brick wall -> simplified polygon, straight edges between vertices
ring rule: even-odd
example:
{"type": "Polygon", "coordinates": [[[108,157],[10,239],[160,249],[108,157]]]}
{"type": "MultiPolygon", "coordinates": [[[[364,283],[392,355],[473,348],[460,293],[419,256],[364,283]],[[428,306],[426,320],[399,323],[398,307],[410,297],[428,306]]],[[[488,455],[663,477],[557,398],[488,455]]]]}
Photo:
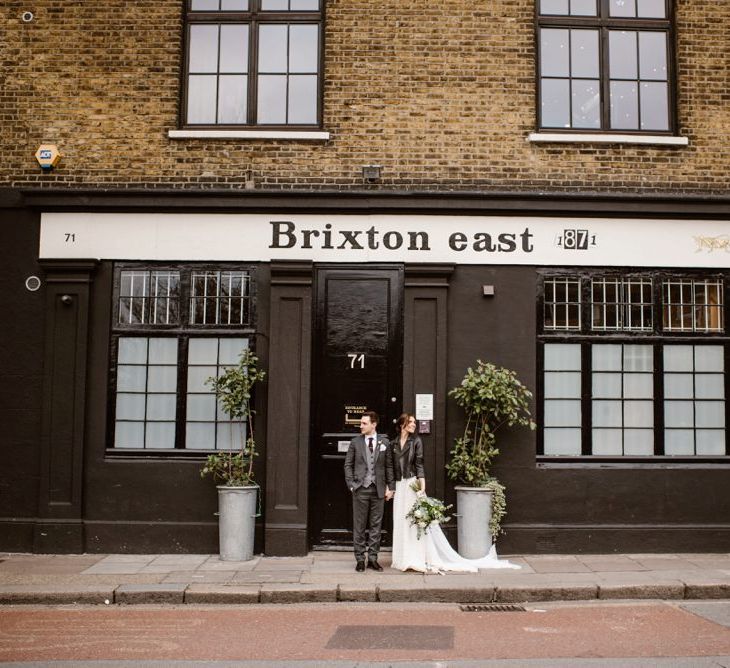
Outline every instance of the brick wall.
{"type": "Polygon", "coordinates": [[[362,189],[361,165],[376,163],[384,167],[380,189],[509,191],[524,190],[727,194],[730,183],[730,30],[730,2],[723,0],[677,0],[678,101],[680,133],[690,139],[689,147],[534,145],[525,140],[535,128],[534,2],[525,0],[327,0],[324,127],[332,134],[329,142],[169,139],[166,132],[177,127],[182,41],[182,0],[77,0],[36,0],[32,3],[5,0],[0,6],[3,34],[0,43],[0,185],[59,187],[241,187],[251,178],[258,189],[362,189]],[[53,174],[42,174],[32,154],[42,142],[58,144],[64,160],[53,174]],[[21,13],[30,9],[36,14],[33,23],[22,23],[21,13]]]}

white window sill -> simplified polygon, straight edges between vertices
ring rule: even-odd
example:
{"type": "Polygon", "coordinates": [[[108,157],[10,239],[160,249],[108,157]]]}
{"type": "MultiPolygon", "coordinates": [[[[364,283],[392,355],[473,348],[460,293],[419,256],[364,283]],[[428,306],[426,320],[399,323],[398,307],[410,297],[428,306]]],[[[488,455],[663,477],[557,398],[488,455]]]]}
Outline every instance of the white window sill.
{"type": "Polygon", "coordinates": [[[689,142],[688,138],[676,136],[639,135],[621,134],[601,134],[579,133],[554,133],[541,132],[528,134],[528,141],[538,143],[592,143],[615,144],[638,144],[688,146],[689,142]]]}
{"type": "Polygon", "coordinates": [[[169,139],[272,139],[295,140],[326,140],[330,139],[330,133],[325,131],[273,130],[168,130],[169,139]]]}

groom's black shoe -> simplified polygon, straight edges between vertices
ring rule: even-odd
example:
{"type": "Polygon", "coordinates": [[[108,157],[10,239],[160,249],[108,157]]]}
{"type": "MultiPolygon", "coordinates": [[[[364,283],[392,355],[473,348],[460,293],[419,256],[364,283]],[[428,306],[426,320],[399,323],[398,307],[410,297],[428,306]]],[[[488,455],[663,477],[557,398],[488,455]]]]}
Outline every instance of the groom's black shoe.
{"type": "Polygon", "coordinates": [[[365,562],[363,561],[357,561],[355,570],[358,572],[364,572],[365,570],[365,562]]]}
{"type": "Polygon", "coordinates": [[[367,567],[376,571],[383,571],[383,567],[378,563],[377,559],[372,559],[368,561],[367,567]]]}

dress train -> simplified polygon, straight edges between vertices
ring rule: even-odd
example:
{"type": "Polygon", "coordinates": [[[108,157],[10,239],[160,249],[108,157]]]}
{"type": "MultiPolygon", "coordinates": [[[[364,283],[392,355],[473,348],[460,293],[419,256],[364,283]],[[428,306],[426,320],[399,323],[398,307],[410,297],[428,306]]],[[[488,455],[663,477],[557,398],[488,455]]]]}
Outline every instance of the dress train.
{"type": "Polygon", "coordinates": [[[467,559],[459,555],[451,546],[439,524],[433,524],[418,539],[418,529],[405,517],[417,499],[417,494],[411,487],[416,478],[397,480],[393,512],[393,531],[392,568],[400,570],[412,570],[427,573],[460,572],[476,572],[480,569],[520,569],[518,565],[498,559],[494,544],[487,555],[479,559],[467,559]]]}

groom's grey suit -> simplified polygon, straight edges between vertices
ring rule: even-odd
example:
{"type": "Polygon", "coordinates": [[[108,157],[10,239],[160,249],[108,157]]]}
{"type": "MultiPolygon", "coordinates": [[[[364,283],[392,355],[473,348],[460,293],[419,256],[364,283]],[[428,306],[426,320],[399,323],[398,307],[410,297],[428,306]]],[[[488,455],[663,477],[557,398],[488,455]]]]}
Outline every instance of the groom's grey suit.
{"type": "Polygon", "coordinates": [[[386,436],[378,434],[374,440],[372,462],[367,442],[368,436],[359,435],[351,440],[345,460],[344,470],[346,483],[353,496],[353,546],[357,561],[365,561],[366,552],[369,560],[377,560],[380,544],[381,530],[384,508],[384,497],[386,486],[392,491],[395,486],[393,471],[393,461],[390,443],[386,436]],[[369,528],[369,539],[366,546],[365,532],[369,528]]]}

